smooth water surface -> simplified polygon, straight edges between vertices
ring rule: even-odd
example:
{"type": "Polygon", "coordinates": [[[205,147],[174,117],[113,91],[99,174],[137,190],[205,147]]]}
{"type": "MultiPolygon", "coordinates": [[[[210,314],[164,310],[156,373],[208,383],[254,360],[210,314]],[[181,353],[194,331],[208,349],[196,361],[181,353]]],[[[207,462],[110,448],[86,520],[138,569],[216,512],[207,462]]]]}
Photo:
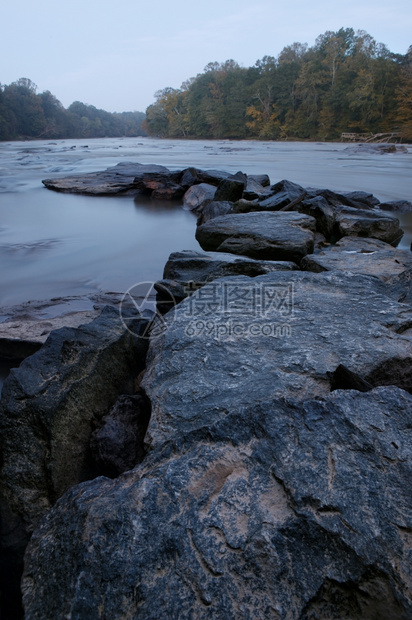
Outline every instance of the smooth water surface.
{"type": "MultiPolygon", "coordinates": [[[[146,138],[123,138],[48,142],[44,141],[0,143],[0,306],[16,304],[25,301],[106,291],[123,292],[136,283],[161,279],[165,262],[171,252],[186,249],[200,249],[194,237],[196,218],[177,203],[163,204],[127,197],[90,197],[52,192],[42,186],[41,179],[102,170],[123,161],[161,164],[175,170],[191,166],[252,174],[268,173],[272,183],[286,178],[307,187],[325,187],[339,191],[363,190],[374,193],[380,200],[412,200],[412,148],[405,154],[354,154],[347,151],[348,144],[334,143],[303,143],[161,140],[146,138]]],[[[401,216],[407,227],[407,232],[399,247],[409,248],[412,238],[412,217],[401,216]]]]}

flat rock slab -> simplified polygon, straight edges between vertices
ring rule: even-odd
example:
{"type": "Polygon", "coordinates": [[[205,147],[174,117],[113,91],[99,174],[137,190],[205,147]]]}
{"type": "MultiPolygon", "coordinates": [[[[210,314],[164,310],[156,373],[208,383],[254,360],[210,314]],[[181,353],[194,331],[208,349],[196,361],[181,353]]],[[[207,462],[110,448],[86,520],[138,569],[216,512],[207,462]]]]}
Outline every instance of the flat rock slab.
{"type": "Polygon", "coordinates": [[[301,268],[308,271],[317,272],[337,270],[349,271],[378,277],[383,280],[387,280],[408,270],[412,269],[412,253],[404,250],[396,250],[393,246],[377,240],[354,237],[344,237],[335,245],[317,254],[304,257],[301,262],[301,268]]]}
{"type": "Polygon", "coordinates": [[[258,259],[288,261],[299,262],[302,257],[314,250],[314,231],[317,223],[313,217],[295,213],[275,213],[253,212],[220,216],[208,221],[197,228],[196,237],[203,249],[207,251],[217,251],[243,255],[258,259]]]}
{"type": "Polygon", "coordinates": [[[29,301],[18,305],[0,308],[0,356],[7,358],[22,359],[36,350],[46,341],[51,331],[65,327],[78,327],[95,319],[100,313],[103,307],[107,305],[118,306],[121,298],[121,294],[111,293],[100,293],[92,296],[81,296],[61,297],[48,300],[29,301]]]}
{"type": "Polygon", "coordinates": [[[77,176],[74,175],[61,178],[43,180],[42,183],[49,189],[62,192],[83,194],[88,195],[114,195],[118,194],[129,195],[135,195],[139,193],[140,189],[136,186],[135,179],[149,174],[158,176],[162,175],[165,179],[170,177],[171,173],[166,167],[157,165],[123,162],[106,170],[77,176]]]}
{"type": "Polygon", "coordinates": [[[354,391],[338,391],[323,398],[299,404],[269,400],[244,409],[238,400],[236,408],[192,433],[185,433],[151,453],[139,467],[115,480],[99,478],[71,489],[46,516],[28,544],[22,583],[25,617],[31,620],[62,617],[158,620],[162,618],[201,619],[247,618],[251,620],[313,618],[329,619],[412,618],[411,521],[412,438],[411,433],[412,396],[396,387],[382,387],[365,394],[354,391]]]}
{"type": "Polygon", "coordinates": [[[365,276],[330,272],[320,274],[293,271],[272,273],[251,279],[242,276],[217,280],[205,285],[165,317],[168,328],[162,336],[151,343],[143,385],[152,403],[152,415],[146,439],[156,446],[170,435],[205,425],[244,405],[256,403],[263,399],[288,398],[303,400],[328,394],[331,388],[333,372],[342,364],[374,385],[394,384],[406,389],[412,389],[411,307],[388,296],[388,287],[377,279],[365,276]]]}
{"type": "Polygon", "coordinates": [[[156,284],[158,308],[162,310],[170,310],[170,295],[178,303],[208,282],[223,277],[234,275],[244,275],[252,277],[275,271],[287,271],[300,270],[296,263],[289,261],[271,261],[257,260],[247,257],[221,252],[202,253],[188,250],[190,251],[176,252],[171,254],[165,266],[163,279],[156,284]]]}
{"type": "Polygon", "coordinates": [[[298,266],[294,263],[290,261],[270,261],[258,260],[247,257],[228,253],[218,252],[209,252],[205,253],[188,250],[187,251],[175,252],[170,255],[164,269],[163,277],[172,280],[177,280],[181,282],[193,282],[204,283],[222,277],[232,275],[246,275],[252,277],[279,270],[297,270],[298,266]]]}

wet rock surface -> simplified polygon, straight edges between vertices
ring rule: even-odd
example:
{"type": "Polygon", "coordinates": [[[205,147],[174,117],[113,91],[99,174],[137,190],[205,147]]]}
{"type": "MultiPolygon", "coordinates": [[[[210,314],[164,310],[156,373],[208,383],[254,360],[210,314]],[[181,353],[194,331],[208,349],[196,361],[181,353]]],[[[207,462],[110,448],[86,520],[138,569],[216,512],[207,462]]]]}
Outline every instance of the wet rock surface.
{"type": "MultiPolygon", "coordinates": [[[[91,457],[89,445],[93,421],[104,417],[121,393],[133,392],[133,379],[143,367],[147,340],[135,338],[122,324],[117,310],[108,306],[96,320],[79,328],[63,328],[53,332],[39,351],[23,361],[19,368],[12,370],[3,387],[0,409],[0,446],[2,458],[0,476],[0,512],[1,578],[2,582],[19,573],[25,546],[41,517],[68,488],[98,474],[91,457]]],[[[143,319],[136,323],[136,330],[146,327],[148,321],[143,319]]],[[[3,599],[13,592],[13,587],[3,589],[3,599]]]]}
{"type": "Polygon", "coordinates": [[[279,270],[295,270],[299,267],[293,262],[281,261],[260,261],[253,259],[228,253],[216,252],[205,253],[192,251],[184,251],[171,254],[165,266],[164,273],[164,278],[185,282],[203,283],[221,277],[232,275],[247,275],[252,277],[279,270]]]}
{"type": "Polygon", "coordinates": [[[215,218],[198,227],[196,233],[196,237],[203,249],[207,251],[218,251],[249,256],[253,258],[269,260],[282,260],[298,262],[307,254],[313,251],[314,241],[315,220],[311,217],[294,213],[248,213],[244,214],[231,214],[215,218]]]}
{"type": "Polygon", "coordinates": [[[142,461],[145,455],[144,439],[150,418],[151,409],[150,403],[144,392],[140,390],[138,394],[128,395],[121,395],[110,412],[98,423],[98,427],[92,433],[90,439],[90,446],[93,459],[100,474],[113,478],[124,472],[129,470],[142,461]]]}
{"type": "Polygon", "coordinates": [[[140,183],[145,174],[151,176],[155,175],[164,179],[168,179],[171,173],[165,166],[138,164],[127,162],[122,162],[111,168],[104,171],[75,176],[71,176],[53,179],[46,179],[42,181],[46,188],[56,191],[71,193],[76,193],[90,195],[114,195],[118,194],[129,195],[136,195],[143,186],[138,184],[140,183]]]}
{"type": "Polygon", "coordinates": [[[301,262],[301,269],[316,272],[338,270],[349,271],[378,277],[383,280],[387,280],[408,270],[412,269],[412,254],[401,250],[397,250],[392,246],[378,240],[368,239],[357,237],[345,237],[334,245],[316,254],[304,257],[301,262]]]}
{"type": "MultiPolygon", "coordinates": [[[[301,400],[328,395],[331,388],[331,374],[341,363],[373,384],[372,376],[391,361],[399,360],[412,371],[411,306],[398,303],[385,283],[370,277],[339,272],[317,274],[293,271],[272,273],[254,278],[239,277],[215,280],[201,288],[177,308],[174,314],[166,315],[167,329],[162,336],[151,343],[143,385],[152,403],[152,415],[146,439],[157,446],[179,430],[192,430],[228,413],[241,405],[251,405],[263,399],[293,398],[301,400]]],[[[386,375],[399,387],[408,389],[409,381],[404,374],[389,371],[386,375]]]]}
{"type": "Polygon", "coordinates": [[[411,465],[410,456],[412,396],[392,386],[365,393],[339,390],[326,397],[297,404],[286,400],[259,402],[248,408],[241,406],[193,432],[183,432],[150,454],[146,462],[114,481],[100,478],[71,489],[47,515],[29,543],[22,586],[27,619],[54,617],[166,618],[317,618],[325,620],[347,618],[407,618],[411,616],[411,465]],[[48,566],[55,568],[52,580],[48,566]]]}
{"type": "Polygon", "coordinates": [[[213,252],[205,253],[190,251],[171,253],[165,267],[162,280],[156,283],[158,307],[169,300],[168,290],[172,295],[177,304],[206,283],[219,278],[232,275],[244,275],[253,277],[274,271],[291,271],[299,269],[297,264],[290,261],[264,261],[222,252],[213,252]]]}
{"type": "Polygon", "coordinates": [[[216,191],[216,187],[212,185],[204,183],[200,183],[189,188],[184,195],[183,202],[184,207],[192,211],[196,212],[200,210],[205,208],[209,203],[213,201],[216,191]]]}

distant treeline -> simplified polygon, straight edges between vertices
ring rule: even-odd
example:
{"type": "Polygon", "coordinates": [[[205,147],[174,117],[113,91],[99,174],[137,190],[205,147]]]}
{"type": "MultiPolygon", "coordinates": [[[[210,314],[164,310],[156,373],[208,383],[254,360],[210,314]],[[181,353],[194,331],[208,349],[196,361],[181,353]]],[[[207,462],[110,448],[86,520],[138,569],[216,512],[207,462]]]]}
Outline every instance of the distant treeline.
{"type": "Polygon", "coordinates": [[[133,112],[111,113],[77,101],[71,104],[67,109],[48,91],[37,94],[37,87],[32,81],[26,78],[22,78],[8,85],[0,85],[0,140],[8,140],[33,138],[42,139],[112,137],[146,135],[142,127],[142,122],[146,115],[142,112],[133,112]]]}
{"type": "Polygon", "coordinates": [[[313,48],[297,42],[285,47],[278,57],[266,56],[252,67],[244,68],[233,60],[209,63],[202,73],[184,83],[180,89],[166,88],[155,93],[156,102],[147,108],[144,126],[149,135],[164,137],[290,139],[329,140],[339,139],[342,132],[371,133],[401,131],[405,140],[412,140],[412,45],[405,55],[391,53],[385,45],[378,43],[366,32],[343,28],[336,32],[329,31],[318,37],[313,48]]]}

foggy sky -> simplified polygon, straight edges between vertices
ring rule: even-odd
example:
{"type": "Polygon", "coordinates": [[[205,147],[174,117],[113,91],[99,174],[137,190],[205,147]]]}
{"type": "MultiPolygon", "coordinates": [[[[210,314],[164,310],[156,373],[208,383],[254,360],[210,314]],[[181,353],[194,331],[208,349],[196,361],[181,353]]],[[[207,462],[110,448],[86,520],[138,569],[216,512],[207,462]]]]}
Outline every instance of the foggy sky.
{"type": "Polygon", "coordinates": [[[66,107],[76,100],[110,111],[145,110],[154,100],[154,92],[168,86],[179,88],[184,81],[201,73],[208,62],[234,59],[242,66],[252,66],[265,55],[277,56],[284,47],[294,42],[313,44],[317,36],[329,30],[335,31],[342,27],[365,30],[379,42],[386,44],[390,51],[405,54],[412,41],[412,3],[408,0],[347,0],[337,3],[330,0],[284,0],[280,2],[264,0],[199,0],[192,2],[184,0],[63,0],[16,0],[3,3],[0,9],[0,83],[7,84],[24,76],[37,84],[39,92],[50,90],[66,107]]]}

